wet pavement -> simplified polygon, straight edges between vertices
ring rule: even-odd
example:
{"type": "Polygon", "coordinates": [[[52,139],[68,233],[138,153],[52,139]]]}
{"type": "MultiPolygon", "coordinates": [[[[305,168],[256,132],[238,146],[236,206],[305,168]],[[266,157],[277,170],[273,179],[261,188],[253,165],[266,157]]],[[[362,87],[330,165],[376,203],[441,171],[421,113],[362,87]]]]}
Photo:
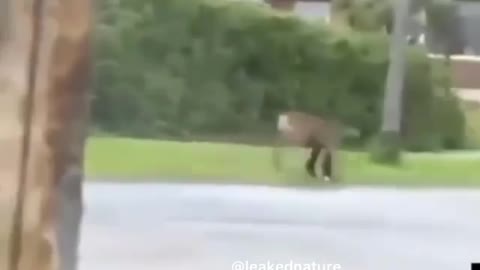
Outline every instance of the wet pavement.
{"type": "Polygon", "coordinates": [[[360,270],[431,269],[455,270],[470,269],[470,261],[480,261],[480,190],[442,189],[420,189],[346,188],[317,190],[256,186],[227,186],[192,184],[90,184],[86,185],[86,213],[83,226],[80,262],[80,270],[151,270],[155,269],[178,270],[229,270],[235,261],[250,262],[250,269],[243,264],[237,264],[233,270],[262,269],[251,265],[258,263],[293,263],[298,264],[317,263],[316,268],[297,268],[302,269],[327,270],[325,264],[340,264],[342,269],[360,270]]]}

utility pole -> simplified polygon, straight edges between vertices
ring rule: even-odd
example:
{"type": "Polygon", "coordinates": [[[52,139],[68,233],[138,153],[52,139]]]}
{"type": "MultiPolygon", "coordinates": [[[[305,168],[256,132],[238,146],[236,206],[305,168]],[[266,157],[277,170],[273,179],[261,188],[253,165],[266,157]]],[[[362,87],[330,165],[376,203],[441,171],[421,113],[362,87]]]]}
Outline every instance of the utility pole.
{"type": "Polygon", "coordinates": [[[383,107],[383,114],[379,144],[378,155],[374,155],[374,160],[381,162],[397,163],[400,159],[401,149],[401,127],[404,86],[404,81],[406,70],[406,53],[407,43],[406,39],[407,29],[407,24],[409,16],[409,5],[411,0],[394,0],[394,21],[393,32],[391,38],[390,48],[389,67],[385,87],[385,93],[383,107]]]}

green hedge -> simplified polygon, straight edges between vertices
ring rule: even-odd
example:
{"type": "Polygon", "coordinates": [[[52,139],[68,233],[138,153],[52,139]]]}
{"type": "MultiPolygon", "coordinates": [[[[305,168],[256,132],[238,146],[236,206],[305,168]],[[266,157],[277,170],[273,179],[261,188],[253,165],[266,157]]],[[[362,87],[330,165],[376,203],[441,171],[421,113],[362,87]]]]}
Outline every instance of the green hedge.
{"type": "MultiPolygon", "coordinates": [[[[296,17],[273,11],[266,7],[241,1],[142,0],[132,1],[121,0],[117,1],[105,0],[99,10],[97,36],[97,73],[93,115],[96,126],[107,131],[135,136],[146,136],[204,134],[254,133],[272,129],[276,115],[281,110],[294,109],[323,114],[335,114],[360,130],[364,141],[376,133],[379,127],[383,94],[388,62],[388,40],[382,34],[362,34],[345,30],[337,30],[320,22],[308,23],[296,17]]],[[[421,49],[411,48],[409,52],[409,69],[406,86],[405,139],[411,149],[432,149],[431,138],[461,133],[461,124],[453,129],[430,128],[440,114],[455,117],[458,106],[452,102],[438,101],[434,93],[441,80],[435,80],[432,64],[421,49]]]]}
{"type": "Polygon", "coordinates": [[[459,101],[450,89],[450,71],[445,64],[437,60],[429,60],[424,53],[416,54],[409,54],[410,65],[407,72],[407,88],[404,107],[405,114],[403,132],[404,143],[407,149],[415,151],[419,151],[463,148],[465,143],[465,117],[461,109],[459,101]]]}
{"type": "Polygon", "coordinates": [[[434,117],[435,129],[440,144],[438,148],[445,149],[457,149],[467,147],[467,121],[466,116],[461,106],[461,102],[450,89],[451,85],[451,77],[446,75],[451,73],[449,68],[440,64],[434,66],[435,68],[433,72],[434,76],[435,92],[434,90],[435,96],[433,109],[435,118],[434,117]]]}

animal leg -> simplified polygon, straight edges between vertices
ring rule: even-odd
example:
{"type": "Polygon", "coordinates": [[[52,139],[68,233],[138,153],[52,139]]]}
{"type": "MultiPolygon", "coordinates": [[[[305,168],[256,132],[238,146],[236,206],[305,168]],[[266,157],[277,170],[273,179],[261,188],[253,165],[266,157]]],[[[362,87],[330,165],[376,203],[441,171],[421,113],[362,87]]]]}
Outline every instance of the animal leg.
{"type": "Polygon", "coordinates": [[[311,152],[310,157],[307,161],[305,166],[306,166],[307,173],[312,177],[316,177],[315,165],[320,153],[322,149],[322,147],[318,145],[313,145],[312,148],[311,152]]]}
{"type": "Polygon", "coordinates": [[[330,181],[332,178],[332,168],[333,170],[332,163],[332,153],[328,150],[326,150],[326,153],[324,158],[322,162],[322,166],[323,176],[325,181],[330,181]]]}

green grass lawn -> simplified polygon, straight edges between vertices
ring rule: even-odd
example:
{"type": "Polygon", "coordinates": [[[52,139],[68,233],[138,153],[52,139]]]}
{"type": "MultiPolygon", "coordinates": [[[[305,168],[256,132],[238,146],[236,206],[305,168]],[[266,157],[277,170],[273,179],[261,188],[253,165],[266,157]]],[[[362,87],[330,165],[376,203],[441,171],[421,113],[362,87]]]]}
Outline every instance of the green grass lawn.
{"type": "MultiPolygon", "coordinates": [[[[230,144],[204,143],[187,143],[119,138],[94,138],[89,139],[87,150],[87,173],[90,179],[100,179],[124,181],[184,181],[262,184],[308,185],[319,182],[305,176],[303,169],[303,163],[306,159],[307,151],[299,149],[288,149],[284,151],[284,172],[276,173],[272,166],[271,148],[263,147],[230,144]]],[[[461,154],[406,154],[404,164],[397,168],[371,164],[366,153],[341,152],[344,183],[349,184],[407,185],[428,186],[434,185],[465,186],[480,185],[480,154],[477,158],[461,154]]]]}

